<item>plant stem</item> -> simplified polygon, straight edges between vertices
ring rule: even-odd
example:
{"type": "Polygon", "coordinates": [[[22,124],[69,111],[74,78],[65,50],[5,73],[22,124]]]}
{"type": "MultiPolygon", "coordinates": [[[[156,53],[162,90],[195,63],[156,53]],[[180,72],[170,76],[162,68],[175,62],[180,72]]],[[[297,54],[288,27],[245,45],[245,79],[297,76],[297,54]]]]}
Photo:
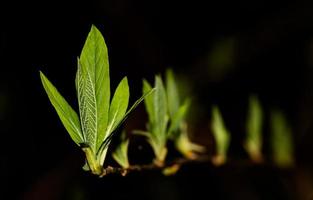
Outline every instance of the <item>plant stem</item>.
{"type": "Polygon", "coordinates": [[[132,165],[128,168],[115,167],[109,166],[105,168],[102,169],[102,173],[98,176],[102,177],[105,176],[109,174],[119,174],[123,176],[125,176],[130,172],[138,171],[147,170],[164,169],[172,166],[175,165],[180,167],[181,166],[188,163],[200,162],[206,162],[210,161],[210,158],[207,156],[198,156],[198,157],[194,159],[180,158],[176,159],[168,164],[165,164],[161,166],[154,163],[145,165],[132,165]]]}

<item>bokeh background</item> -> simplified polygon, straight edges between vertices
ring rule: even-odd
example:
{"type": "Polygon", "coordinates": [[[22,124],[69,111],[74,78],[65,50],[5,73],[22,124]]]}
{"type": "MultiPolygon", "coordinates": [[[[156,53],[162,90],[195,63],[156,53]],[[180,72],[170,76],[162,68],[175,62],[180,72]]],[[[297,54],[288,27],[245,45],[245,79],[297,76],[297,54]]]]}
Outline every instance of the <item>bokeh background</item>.
{"type": "MultiPolygon", "coordinates": [[[[0,199],[174,199],[301,199],[306,200],[313,199],[313,158],[313,1],[209,1],[205,2],[189,1],[100,0],[71,2],[46,0],[48,1],[5,1],[0,3],[0,133],[1,137],[0,154],[0,199]],[[292,128],[295,148],[296,168],[286,171],[264,166],[244,167],[229,165],[219,168],[214,167],[208,163],[188,166],[173,177],[164,177],[158,171],[135,173],[125,178],[114,176],[98,179],[81,170],[84,155],[70,139],[49,102],[40,82],[39,70],[43,71],[72,105],[77,107],[74,84],[76,62],[91,25],[95,24],[104,35],[109,51],[112,89],[124,75],[128,75],[133,102],[140,95],[142,77],[152,81],[156,73],[162,74],[166,68],[171,67],[180,76],[188,81],[188,91],[194,96],[193,138],[205,145],[212,145],[209,127],[210,109],[213,104],[219,105],[225,118],[225,122],[232,134],[232,141],[229,153],[232,158],[243,158],[247,156],[242,148],[248,97],[252,94],[257,94],[265,110],[265,117],[271,108],[278,108],[284,112],[292,128]]],[[[142,106],[128,124],[134,128],[144,126],[145,120],[142,106]]],[[[264,147],[264,154],[269,157],[267,129],[265,124],[264,147]]],[[[144,147],[134,152],[146,159],[145,151],[150,149],[142,144],[144,147]]]]}

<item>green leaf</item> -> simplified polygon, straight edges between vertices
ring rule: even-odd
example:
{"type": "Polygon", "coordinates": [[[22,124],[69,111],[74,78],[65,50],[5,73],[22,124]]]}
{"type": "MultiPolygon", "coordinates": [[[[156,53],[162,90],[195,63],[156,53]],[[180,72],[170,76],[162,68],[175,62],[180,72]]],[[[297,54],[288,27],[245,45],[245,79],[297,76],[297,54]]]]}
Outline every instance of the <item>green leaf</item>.
{"type": "Polygon", "coordinates": [[[153,96],[154,106],[155,111],[154,114],[154,118],[156,123],[153,126],[154,130],[153,131],[154,136],[158,139],[158,142],[165,143],[167,138],[167,134],[166,130],[168,121],[167,99],[165,89],[162,80],[160,76],[156,76],[155,81],[155,86],[156,90],[153,96]]]}
{"type": "Polygon", "coordinates": [[[169,68],[166,72],[166,86],[167,98],[169,113],[172,118],[175,115],[179,108],[180,103],[178,91],[176,83],[174,77],[173,71],[170,69],[169,68]]]}
{"type": "Polygon", "coordinates": [[[183,121],[186,116],[187,113],[190,105],[190,100],[188,99],[186,99],[184,103],[180,106],[176,113],[172,116],[170,125],[168,131],[169,136],[173,136],[173,133],[178,129],[180,125],[183,121]]]}
{"type": "Polygon", "coordinates": [[[247,134],[245,143],[245,147],[250,155],[251,158],[255,161],[260,161],[262,156],[262,135],[263,115],[262,109],[258,98],[255,96],[251,96],[249,100],[248,116],[246,126],[247,134]]]}
{"type": "Polygon", "coordinates": [[[126,113],[121,121],[116,125],[114,130],[106,137],[104,141],[101,145],[98,152],[97,153],[97,158],[99,161],[99,163],[103,163],[105,158],[108,147],[113,137],[116,133],[116,131],[115,130],[119,128],[126,120],[129,116],[140,103],[147,97],[152,94],[155,90],[155,88],[152,89],[140,97],[131,107],[126,113]]]}
{"type": "Polygon", "coordinates": [[[286,167],[290,167],[294,165],[294,148],[291,128],[285,116],[282,112],[277,110],[273,110],[271,113],[271,124],[270,122],[271,128],[271,143],[272,157],[275,164],[279,167],[285,168],[286,167]]]}
{"type": "Polygon", "coordinates": [[[73,141],[78,145],[86,141],[85,140],[82,133],[79,119],[76,113],[53,85],[46,77],[41,71],[40,75],[43,86],[51,102],[58,114],[58,115],[73,141]]]}
{"type": "Polygon", "coordinates": [[[117,147],[113,153],[112,155],[116,162],[124,168],[126,168],[125,169],[129,167],[128,152],[129,140],[130,139],[126,138],[126,134],[124,131],[121,136],[122,137],[121,142],[117,147]]]}
{"type": "Polygon", "coordinates": [[[103,37],[99,30],[94,26],[92,26],[80,56],[77,82],[77,91],[79,91],[79,100],[82,128],[88,144],[94,153],[97,151],[104,139],[105,135],[105,130],[108,122],[108,118],[110,98],[110,89],[109,66],[107,48],[103,37]]]}
{"type": "Polygon", "coordinates": [[[126,77],[124,77],[118,86],[113,97],[110,107],[109,114],[109,121],[108,126],[106,132],[106,136],[110,133],[111,133],[124,117],[125,114],[128,106],[129,98],[129,89],[128,82],[126,77]]]}
{"type": "Polygon", "coordinates": [[[216,164],[221,164],[225,162],[227,157],[227,152],[229,145],[230,139],[230,135],[224,124],[222,116],[217,106],[214,106],[212,109],[212,127],[213,135],[215,139],[216,143],[216,158],[219,158],[216,160],[216,164]]]}

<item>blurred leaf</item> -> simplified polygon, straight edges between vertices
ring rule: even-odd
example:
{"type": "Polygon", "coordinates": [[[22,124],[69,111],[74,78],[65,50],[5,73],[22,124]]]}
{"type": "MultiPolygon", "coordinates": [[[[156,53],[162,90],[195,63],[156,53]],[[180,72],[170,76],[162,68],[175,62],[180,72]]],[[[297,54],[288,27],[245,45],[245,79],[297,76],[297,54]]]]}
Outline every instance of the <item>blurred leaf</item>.
{"type": "Polygon", "coordinates": [[[165,89],[162,80],[160,76],[156,76],[155,79],[155,86],[156,90],[153,96],[154,96],[154,106],[155,110],[154,115],[154,119],[158,122],[154,124],[154,129],[153,133],[158,140],[163,143],[166,139],[167,134],[166,129],[168,121],[168,120],[167,99],[165,89]]]}
{"type": "Polygon", "coordinates": [[[46,77],[41,71],[40,75],[43,86],[49,98],[51,103],[54,107],[58,114],[58,115],[67,131],[72,139],[76,144],[80,146],[80,144],[85,142],[85,140],[82,133],[80,124],[78,116],[76,113],[53,85],[46,77]]]}
{"type": "Polygon", "coordinates": [[[166,84],[167,100],[168,104],[169,114],[171,118],[176,114],[179,108],[180,104],[179,96],[176,83],[174,77],[173,71],[170,69],[169,68],[166,72],[166,84]]]}
{"type": "Polygon", "coordinates": [[[117,147],[113,153],[112,155],[116,162],[121,166],[126,169],[129,168],[128,152],[129,140],[126,136],[126,132],[123,132],[121,136],[121,142],[117,147]]]}
{"type": "Polygon", "coordinates": [[[188,99],[185,100],[185,101],[179,108],[171,117],[171,122],[168,131],[169,136],[172,137],[174,133],[179,127],[183,122],[184,118],[185,118],[189,108],[190,104],[190,100],[188,99]]]}
{"type": "Polygon", "coordinates": [[[182,122],[180,130],[182,130],[181,131],[179,135],[175,140],[175,145],[179,152],[183,154],[184,156],[185,157],[189,159],[195,159],[197,158],[197,154],[194,153],[201,153],[205,152],[206,148],[205,147],[195,143],[191,142],[188,136],[187,129],[187,124],[182,122]]]}
{"type": "Polygon", "coordinates": [[[162,172],[165,176],[171,176],[176,174],[180,168],[181,166],[179,164],[176,164],[169,166],[163,169],[162,172]]]}
{"type": "Polygon", "coordinates": [[[275,164],[279,167],[290,167],[294,165],[294,148],[293,143],[292,132],[291,128],[288,123],[284,114],[281,112],[277,110],[273,110],[271,113],[271,144],[273,156],[273,160],[275,164]]]}
{"type": "Polygon", "coordinates": [[[226,128],[223,121],[221,114],[217,106],[214,106],[212,109],[212,123],[211,127],[213,132],[213,135],[215,139],[216,145],[216,155],[213,160],[214,164],[219,165],[224,163],[225,161],[226,163],[227,156],[227,152],[229,147],[230,139],[230,134],[226,128]]]}
{"type": "MultiPolygon", "coordinates": [[[[167,150],[166,148],[167,136],[168,113],[166,92],[164,87],[160,76],[155,76],[155,90],[153,94],[145,99],[145,107],[148,114],[149,121],[148,124],[148,131],[136,131],[134,132],[138,134],[142,133],[146,136],[149,143],[153,149],[156,158],[155,162],[161,165],[165,158],[167,150]],[[150,134],[148,135],[145,133],[147,132],[150,134]]],[[[147,91],[151,90],[151,85],[145,80],[143,80],[143,92],[147,92],[147,91]]]]}
{"type": "Polygon", "coordinates": [[[257,97],[252,95],[249,99],[248,117],[247,119],[246,128],[247,134],[245,142],[245,145],[244,145],[252,160],[256,162],[260,162],[262,159],[262,134],[263,116],[263,112],[259,101],[257,97]]]}

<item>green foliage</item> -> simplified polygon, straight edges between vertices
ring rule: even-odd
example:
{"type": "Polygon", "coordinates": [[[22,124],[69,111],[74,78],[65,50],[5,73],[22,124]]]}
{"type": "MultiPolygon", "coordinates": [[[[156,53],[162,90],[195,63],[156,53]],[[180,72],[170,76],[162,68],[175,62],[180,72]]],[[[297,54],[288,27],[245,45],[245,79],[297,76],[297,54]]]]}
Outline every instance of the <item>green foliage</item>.
{"type": "MultiPolygon", "coordinates": [[[[174,141],[177,149],[187,158],[195,158],[193,151],[198,152],[202,152],[204,149],[198,145],[192,143],[188,137],[185,119],[187,113],[190,105],[190,100],[186,99],[182,104],[179,98],[179,94],[176,82],[174,78],[174,74],[171,70],[167,70],[166,75],[166,83],[165,88],[161,76],[156,76],[154,85],[156,89],[153,95],[151,95],[145,99],[145,105],[149,120],[147,126],[147,131],[134,131],[134,133],[146,136],[148,141],[153,149],[156,157],[155,162],[161,164],[163,163],[167,153],[166,143],[169,139],[174,141]]],[[[151,85],[145,80],[143,80],[143,93],[151,89],[151,85]]]]}
{"type": "Polygon", "coordinates": [[[73,140],[76,143],[82,148],[86,155],[88,167],[94,174],[101,175],[102,166],[112,137],[116,132],[115,130],[123,123],[128,116],[145,97],[154,90],[150,90],[134,103],[134,105],[126,112],[128,106],[129,96],[129,88],[127,78],[123,78],[116,90],[110,104],[110,87],[109,66],[107,48],[103,37],[99,30],[94,26],[92,26],[78,61],[78,67],[75,81],[79,107],[80,120],[75,112],[48,79],[40,71],[41,80],[51,102],[58,114],[63,124],[73,140]]]}
{"type": "Polygon", "coordinates": [[[272,157],[275,164],[279,167],[285,168],[286,167],[290,167],[294,165],[294,151],[293,153],[294,148],[293,144],[292,131],[290,125],[289,125],[285,116],[282,112],[277,110],[273,110],[271,114],[271,143],[272,157]]]}
{"type": "Polygon", "coordinates": [[[212,122],[211,126],[214,138],[215,138],[216,146],[216,154],[214,158],[213,159],[213,163],[217,165],[220,165],[226,162],[227,156],[227,152],[229,147],[230,139],[230,134],[228,130],[226,128],[221,114],[217,106],[212,107],[212,122]]]}
{"type": "Polygon", "coordinates": [[[262,133],[263,117],[263,113],[262,108],[258,99],[256,96],[252,96],[249,98],[248,117],[247,116],[246,131],[247,134],[244,146],[250,156],[251,159],[256,162],[260,162],[262,159],[262,133]]]}
{"type": "MultiPolygon", "coordinates": [[[[134,133],[144,135],[146,136],[149,143],[153,149],[156,157],[155,163],[162,165],[166,156],[167,152],[166,144],[168,137],[167,130],[167,126],[169,118],[167,111],[167,99],[165,89],[162,81],[160,76],[155,76],[155,92],[151,95],[145,99],[144,103],[149,117],[149,121],[147,126],[148,132],[138,131],[134,131],[134,133]]],[[[152,89],[150,84],[145,80],[143,80],[143,94],[152,89]]]]}

